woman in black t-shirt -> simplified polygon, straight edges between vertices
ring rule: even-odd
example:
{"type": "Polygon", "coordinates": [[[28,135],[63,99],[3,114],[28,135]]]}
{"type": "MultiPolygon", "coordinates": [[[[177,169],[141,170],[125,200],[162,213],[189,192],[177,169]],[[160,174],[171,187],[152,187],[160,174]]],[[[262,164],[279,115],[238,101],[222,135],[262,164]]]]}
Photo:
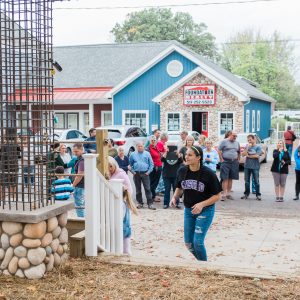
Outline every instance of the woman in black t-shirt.
{"type": "Polygon", "coordinates": [[[186,153],[186,165],[181,167],[178,171],[177,180],[177,187],[170,203],[171,207],[176,205],[176,201],[184,192],[184,204],[185,208],[184,213],[184,238],[186,246],[191,253],[195,256],[197,260],[207,261],[207,256],[204,241],[207,232],[212,222],[214,215],[215,207],[214,203],[220,199],[221,191],[221,186],[217,177],[213,171],[202,165],[203,152],[201,148],[193,145],[186,153]]]}

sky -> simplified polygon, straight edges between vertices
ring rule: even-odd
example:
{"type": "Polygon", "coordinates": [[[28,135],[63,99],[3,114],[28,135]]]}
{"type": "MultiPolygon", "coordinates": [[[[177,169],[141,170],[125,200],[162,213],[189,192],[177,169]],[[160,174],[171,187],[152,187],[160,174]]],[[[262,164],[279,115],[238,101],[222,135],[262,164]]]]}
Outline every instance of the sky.
{"type": "MultiPolygon", "coordinates": [[[[208,26],[207,30],[215,36],[216,42],[220,44],[239,31],[250,28],[255,30],[259,30],[263,35],[271,35],[275,30],[281,33],[286,39],[298,39],[299,41],[295,43],[295,53],[298,70],[295,75],[297,82],[300,83],[300,19],[299,15],[300,7],[300,0],[275,0],[275,1],[234,4],[217,5],[172,7],[172,11],[176,12],[180,11],[190,13],[193,17],[194,21],[198,23],[203,22],[208,26]]],[[[110,32],[116,23],[122,23],[126,19],[126,15],[131,12],[143,9],[134,8],[86,10],[66,10],[60,8],[89,7],[100,7],[137,6],[158,5],[203,3],[224,2],[234,2],[239,0],[139,0],[69,0],[71,1],[55,2],[54,5],[53,23],[54,27],[54,46],[69,45],[82,45],[102,43],[114,43],[114,38],[110,32]]]]}

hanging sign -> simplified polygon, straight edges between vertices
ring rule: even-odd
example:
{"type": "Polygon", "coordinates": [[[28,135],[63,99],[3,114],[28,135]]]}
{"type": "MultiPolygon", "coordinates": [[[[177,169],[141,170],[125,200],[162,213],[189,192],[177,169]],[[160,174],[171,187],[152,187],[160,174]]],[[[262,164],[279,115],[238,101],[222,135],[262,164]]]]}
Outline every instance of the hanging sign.
{"type": "Polygon", "coordinates": [[[200,106],[211,105],[215,105],[216,93],[215,89],[216,91],[215,85],[185,85],[183,91],[183,105],[200,106]]]}

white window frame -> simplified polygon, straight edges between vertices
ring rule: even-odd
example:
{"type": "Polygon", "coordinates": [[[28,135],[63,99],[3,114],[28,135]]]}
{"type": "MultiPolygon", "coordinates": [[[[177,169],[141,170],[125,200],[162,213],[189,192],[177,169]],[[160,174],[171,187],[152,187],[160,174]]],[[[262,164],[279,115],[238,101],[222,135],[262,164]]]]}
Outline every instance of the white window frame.
{"type": "Polygon", "coordinates": [[[108,110],[104,111],[101,111],[101,126],[109,126],[113,124],[113,115],[112,111],[107,111],[108,110]],[[111,115],[111,124],[107,125],[104,124],[104,115],[108,113],[112,114],[111,115]]]}
{"type": "Polygon", "coordinates": [[[256,115],[256,111],[254,110],[252,110],[252,126],[251,127],[252,131],[250,132],[254,133],[255,131],[256,116],[255,113],[256,115]]]}
{"type": "Polygon", "coordinates": [[[231,130],[235,131],[236,129],[235,130],[236,126],[236,112],[230,111],[222,111],[218,112],[218,135],[219,137],[223,137],[223,134],[220,133],[220,127],[221,129],[220,124],[221,114],[223,113],[227,113],[225,114],[229,113],[233,114],[233,129],[231,130]]]}
{"type": "MultiPolygon", "coordinates": [[[[79,120],[78,121],[78,130],[82,132],[83,133],[87,133],[85,132],[84,117],[84,113],[89,113],[89,110],[83,109],[85,110],[77,110],[79,111],[71,110],[59,110],[55,109],[54,112],[55,113],[66,113],[64,114],[71,113],[77,113],[78,115],[79,120]]],[[[54,130],[55,132],[55,129],[54,130]]]]}
{"type": "Polygon", "coordinates": [[[175,112],[171,111],[167,111],[169,112],[166,112],[166,131],[175,131],[173,132],[180,131],[181,129],[181,113],[177,111],[175,112]],[[168,125],[169,114],[179,114],[179,130],[169,130],[169,123],[168,125]]]}
{"type": "MultiPolygon", "coordinates": [[[[28,124],[31,129],[32,127],[32,123],[31,108],[30,111],[16,111],[16,124],[19,130],[20,128],[19,124],[20,125],[18,122],[19,122],[19,118],[20,114],[28,114],[29,118],[29,124],[28,124]]],[[[22,128],[25,129],[27,128],[22,128]]]]}
{"type": "Polygon", "coordinates": [[[246,124],[245,129],[246,133],[249,133],[250,131],[250,110],[246,110],[246,111],[245,126],[246,124]]]}
{"type": "Polygon", "coordinates": [[[257,130],[258,131],[260,131],[261,125],[261,120],[260,116],[261,118],[260,111],[261,110],[257,110],[256,124],[257,130]]]}
{"type": "Polygon", "coordinates": [[[142,113],[146,114],[146,133],[149,133],[149,111],[147,110],[122,110],[122,125],[125,126],[125,115],[128,113],[133,113],[137,114],[138,113],[142,113]]]}

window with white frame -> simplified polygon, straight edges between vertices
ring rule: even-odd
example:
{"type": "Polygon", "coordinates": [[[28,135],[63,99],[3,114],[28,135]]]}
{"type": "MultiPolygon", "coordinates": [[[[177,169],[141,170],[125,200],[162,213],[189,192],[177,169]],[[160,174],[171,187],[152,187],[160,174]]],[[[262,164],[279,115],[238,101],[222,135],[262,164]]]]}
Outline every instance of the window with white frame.
{"type": "Polygon", "coordinates": [[[55,113],[55,117],[57,118],[57,122],[55,123],[54,124],[54,128],[59,129],[64,129],[65,127],[65,113],[55,113]]]}
{"type": "Polygon", "coordinates": [[[252,110],[252,133],[256,132],[255,131],[255,110],[252,110]]]}
{"type": "Polygon", "coordinates": [[[167,113],[167,131],[179,131],[180,129],[180,113],[167,113]]]}
{"type": "Polygon", "coordinates": [[[257,131],[260,131],[260,123],[261,121],[260,116],[260,112],[258,109],[257,113],[257,117],[256,121],[257,125],[256,124],[257,128],[257,131]]]}
{"type": "Polygon", "coordinates": [[[145,131],[146,132],[148,132],[148,125],[147,127],[148,121],[148,115],[146,111],[123,111],[123,123],[124,125],[135,126],[139,127],[145,131]]]}
{"type": "Polygon", "coordinates": [[[104,126],[108,126],[112,125],[112,112],[110,111],[102,111],[101,114],[101,125],[104,126]]]}
{"type": "Polygon", "coordinates": [[[221,112],[219,116],[219,135],[224,135],[226,132],[234,129],[234,114],[229,112],[221,112]]]}
{"type": "Polygon", "coordinates": [[[17,128],[27,128],[29,126],[28,122],[30,122],[28,118],[28,113],[26,112],[17,112],[16,116],[17,118],[17,128]]]}
{"type": "Polygon", "coordinates": [[[250,131],[250,110],[246,110],[246,122],[245,120],[246,124],[246,128],[245,129],[246,133],[249,133],[250,131]]]}

